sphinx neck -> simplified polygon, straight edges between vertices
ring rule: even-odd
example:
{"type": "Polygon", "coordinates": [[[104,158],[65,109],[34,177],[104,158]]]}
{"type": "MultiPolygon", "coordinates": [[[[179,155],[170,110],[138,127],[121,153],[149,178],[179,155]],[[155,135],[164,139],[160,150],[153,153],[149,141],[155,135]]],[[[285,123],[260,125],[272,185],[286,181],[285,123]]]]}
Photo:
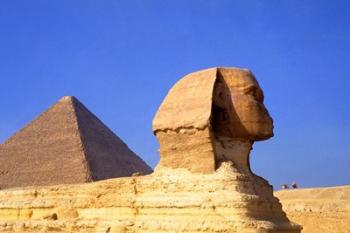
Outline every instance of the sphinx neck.
{"type": "Polygon", "coordinates": [[[240,139],[236,139],[232,138],[219,136],[220,137],[215,137],[214,143],[216,162],[216,167],[220,166],[222,162],[231,161],[238,172],[245,174],[252,174],[250,167],[249,159],[249,155],[252,148],[253,142],[249,140],[240,139]]]}

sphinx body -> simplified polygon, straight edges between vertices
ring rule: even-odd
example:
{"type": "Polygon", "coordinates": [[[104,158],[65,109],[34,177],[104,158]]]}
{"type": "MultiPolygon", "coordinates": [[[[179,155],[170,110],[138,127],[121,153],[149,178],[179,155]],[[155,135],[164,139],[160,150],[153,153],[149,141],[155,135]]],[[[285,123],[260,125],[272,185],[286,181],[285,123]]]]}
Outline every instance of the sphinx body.
{"type": "Polygon", "coordinates": [[[283,211],[278,199],[273,196],[272,188],[268,182],[252,173],[249,164],[249,154],[254,141],[267,139],[272,136],[272,120],[263,104],[263,94],[251,71],[235,68],[212,68],[187,75],[171,89],[153,120],[153,130],[160,144],[160,161],[154,173],[149,175],[120,178],[86,184],[57,186],[0,191],[0,232],[141,232],[205,232],[274,233],[300,233],[301,229],[299,225],[290,222],[283,211]]]}

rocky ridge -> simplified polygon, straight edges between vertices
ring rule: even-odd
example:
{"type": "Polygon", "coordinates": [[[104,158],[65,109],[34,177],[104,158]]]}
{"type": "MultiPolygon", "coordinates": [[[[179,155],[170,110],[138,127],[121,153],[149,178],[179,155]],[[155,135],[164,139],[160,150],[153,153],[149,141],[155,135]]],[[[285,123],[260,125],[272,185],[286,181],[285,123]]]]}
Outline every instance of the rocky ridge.
{"type": "Polygon", "coordinates": [[[299,232],[299,226],[288,222],[277,199],[272,195],[272,191],[264,180],[240,174],[231,163],[227,162],[222,164],[214,174],[194,174],[184,169],[162,169],[150,175],[137,177],[119,178],[91,183],[76,185],[61,185],[37,188],[13,189],[0,191],[0,232],[127,232],[269,232],[277,232],[290,233],[299,232]]]}

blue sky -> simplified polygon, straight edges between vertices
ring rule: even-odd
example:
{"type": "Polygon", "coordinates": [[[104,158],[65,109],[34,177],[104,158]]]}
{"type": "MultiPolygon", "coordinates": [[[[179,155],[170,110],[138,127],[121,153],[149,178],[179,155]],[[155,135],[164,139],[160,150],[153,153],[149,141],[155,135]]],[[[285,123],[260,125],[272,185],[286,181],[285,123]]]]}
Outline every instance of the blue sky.
{"type": "Polygon", "coordinates": [[[275,122],[275,137],[268,141],[255,143],[251,158],[253,171],[266,178],[276,187],[283,183],[290,183],[294,180],[304,187],[350,184],[350,103],[350,26],[349,1],[304,1],[282,0],[257,1],[251,0],[191,0],[155,0],[93,1],[85,0],[29,1],[3,0],[0,4],[0,143],[26,124],[64,95],[74,95],[79,99],[151,166],[155,166],[158,160],[157,143],[151,129],[152,118],[168,90],[179,78],[192,71],[215,66],[234,66],[251,68],[265,92],[265,102],[275,122]]]}

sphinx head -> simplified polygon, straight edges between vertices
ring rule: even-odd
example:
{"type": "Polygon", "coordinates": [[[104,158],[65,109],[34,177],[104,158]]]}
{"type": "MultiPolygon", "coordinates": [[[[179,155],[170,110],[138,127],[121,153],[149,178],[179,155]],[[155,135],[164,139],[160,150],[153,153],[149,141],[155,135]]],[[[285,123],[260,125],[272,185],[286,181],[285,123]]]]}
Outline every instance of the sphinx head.
{"type": "Polygon", "coordinates": [[[249,152],[254,141],[267,139],[273,136],[273,122],[263,103],[264,98],[262,90],[252,73],[248,70],[236,68],[213,68],[192,73],[179,80],[171,89],[161,105],[153,121],[153,131],[160,143],[160,162],[158,166],[176,168],[185,168],[191,171],[207,173],[213,171],[224,161],[232,161],[240,171],[249,171],[249,152]]]}

